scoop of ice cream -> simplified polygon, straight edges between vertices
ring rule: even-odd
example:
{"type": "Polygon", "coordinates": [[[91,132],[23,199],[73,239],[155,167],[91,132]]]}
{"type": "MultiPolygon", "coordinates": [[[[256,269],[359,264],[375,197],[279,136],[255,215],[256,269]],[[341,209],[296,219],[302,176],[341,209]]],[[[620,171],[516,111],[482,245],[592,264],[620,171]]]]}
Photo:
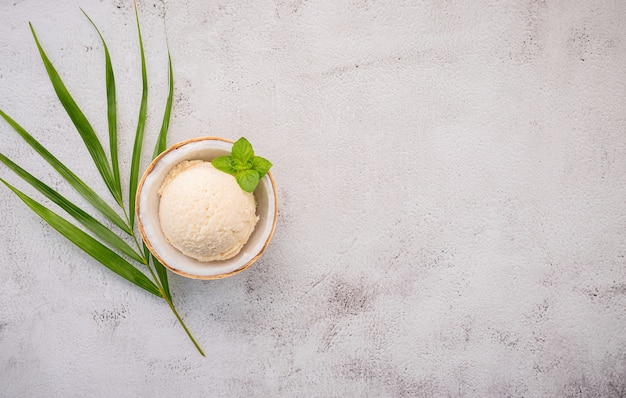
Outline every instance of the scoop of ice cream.
{"type": "Polygon", "coordinates": [[[257,223],[256,206],[253,194],[243,191],[232,176],[216,169],[209,162],[196,160],[181,162],[168,173],[159,191],[160,198],[159,213],[161,228],[166,238],[171,244],[185,255],[204,262],[229,259],[237,255],[248,240],[257,223]]]}

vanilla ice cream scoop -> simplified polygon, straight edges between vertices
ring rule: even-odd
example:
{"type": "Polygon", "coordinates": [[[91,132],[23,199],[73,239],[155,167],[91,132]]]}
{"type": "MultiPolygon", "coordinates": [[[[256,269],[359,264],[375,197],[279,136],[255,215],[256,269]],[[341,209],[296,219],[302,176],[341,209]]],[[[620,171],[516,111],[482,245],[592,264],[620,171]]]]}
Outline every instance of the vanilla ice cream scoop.
{"type": "Polygon", "coordinates": [[[255,199],[252,193],[243,191],[232,176],[216,169],[208,162],[200,160],[180,162],[169,172],[160,188],[159,217],[161,228],[168,242],[185,255],[204,262],[229,259],[237,255],[248,240],[254,229],[258,220],[255,199]]]}

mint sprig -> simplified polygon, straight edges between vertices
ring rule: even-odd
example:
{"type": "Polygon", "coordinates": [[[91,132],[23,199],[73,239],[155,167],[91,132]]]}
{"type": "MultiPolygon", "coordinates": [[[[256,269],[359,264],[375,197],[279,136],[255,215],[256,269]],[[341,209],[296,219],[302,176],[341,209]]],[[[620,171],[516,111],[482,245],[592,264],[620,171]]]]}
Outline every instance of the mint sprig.
{"type": "Polygon", "coordinates": [[[217,169],[221,171],[234,176],[241,189],[247,192],[253,192],[259,182],[272,167],[272,163],[266,159],[259,156],[255,156],[252,146],[246,138],[242,137],[234,143],[232,149],[230,156],[223,156],[216,158],[212,161],[212,165],[217,169]]]}

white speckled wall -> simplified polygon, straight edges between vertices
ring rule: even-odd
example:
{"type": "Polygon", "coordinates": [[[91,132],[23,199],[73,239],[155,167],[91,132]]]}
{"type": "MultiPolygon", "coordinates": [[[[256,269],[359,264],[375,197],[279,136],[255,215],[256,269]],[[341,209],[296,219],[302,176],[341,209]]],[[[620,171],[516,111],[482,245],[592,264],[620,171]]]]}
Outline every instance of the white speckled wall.
{"type": "MultiPolygon", "coordinates": [[[[165,304],[103,268],[34,216],[6,187],[0,190],[0,397],[275,397],[626,397],[626,3],[618,1],[471,1],[289,0],[261,1],[139,0],[139,8],[147,54],[150,95],[146,146],[153,146],[167,94],[166,29],[175,72],[176,88],[169,144],[200,135],[247,136],[261,154],[274,162],[273,172],[279,188],[280,215],[274,238],[263,259],[240,275],[207,283],[170,276],[175,303],[208,355],[204,359],[195,350],[165,304]]],[[[27,25],[31,20],[45,49],[100,135],[106,139],[103,51],[99,39],[78,8],[83,7],[100,27],[109,44],[117,79],[122,169],[127,176],[141,89],[138,48],[131,0],[0,0],[0,106],[101,193],[107,191],[48,81],[27,25]]],[[[85,208],[90,208],[3,121],[0,125],[0,151],[85,208]]],[[[2,164],[0,177],[41,198],[2,164]]]]}

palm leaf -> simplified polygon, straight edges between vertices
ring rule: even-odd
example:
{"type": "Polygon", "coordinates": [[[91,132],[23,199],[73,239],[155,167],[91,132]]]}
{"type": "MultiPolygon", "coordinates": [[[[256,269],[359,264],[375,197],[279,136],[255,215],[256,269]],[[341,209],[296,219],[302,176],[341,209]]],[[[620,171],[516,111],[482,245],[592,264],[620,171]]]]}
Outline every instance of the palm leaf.
{"type": "Polygon", "coordinates": [[[144,262],[140,255],[133,250],[126,242],[83,210],[78,207],[47,185],[10,160],[10,159],[0,153],[0,161],[16,173],[20,177],[27,182],[52,201],[58,205],[70,215],[94,233],[103,241],[122,253],[139,262],[144,262]]]}
{"type": "Polygon", "coordinates": [[[148,88],[145,57],[137,9],[135,8],[136,19],[140,50],[142,70],[142,95],[139,115],[134,144],[131,165],[131,170],[129,186],[129,205],[130,227],[134,228],[135,207],[136,195],[139,174],[139,170],[145,125],[146,120],[148,88]]]}
{"type": "Polygon", "coordinates": [[[117,254],[66,220],[37,202],[11,185],[1,178],[0,182],[4,183],[11,190],[29,207],[45,221],[73,243],[89,255],[114,272],[145,290],[159,297],[163,297],[155,283],[117,254]]]}
{"type": "MultiPolygon", "coordinates": [[[[161,128],[155,147],[153,154],[153,158],[155,158],[166,149],[166,141],[172,107],[173,97],[173,90],[174,84],[171,57],[168,49],[168,64],[169,86],[169,92],[167,100],[163,119],[161,128]]],[[[164,289],[166,295],[170,301],[172,300],[169,288],[168,276],[167,269],[160,263],[156,257],[151,256],[158,277],[164,289]]]]}
{"type": "Polygon", "coordinates": [[[166,149],[167,136],[172,108],[173,96],[174,83],[171,56],[168,49],[168,64],[169,86],[169,91],[165,110],[161,128],[155,147],[153,154],[153,159],[166,149]]]}
{"type": "MultiPolygon", "coordinates": [[[[106,244],[146,266],[153,281],[118,254],[76,226],[0,178],[1,182],[17,195],[26,205],[50,225],[82,250],[114,272],[145,290],[164,299],[201,355],[206,355],[189,331],[172,302],[166,268],[150,254],[144,242],[143,255],[133,250],[128,244],[86,212],[76,206],[54,190],[0,153],[0,160],[19,176],[67,212],[106,244]],[[154,271],[149,262],[151,257],[154,271]]],[[[117,129],[115,81],[109,51],[101,32],[85,12],[81,9],[100,37],[104,48],[107,98],[107,117],[109,125],[110,165],[100,142],[88,121],[71,96],[40,44],[32,25],[29,25],[47,72],[59,99],[78,131],[106,185],[118,204],[124,209],[123,203],[117,146],[117,129]]],[[[131,236],[141,251],[134,232],[136,194],[146,118],[148,88],[145,57],[136,2],[135,13],[141,55],[143,91],[132,156],[129,189],[129,217],[127,223],[90,188],[16,122],[0,110],[0,114],[36,152],[66,179],[83,197],[112,222],[131,236]]],[[[168,48],[169,82],[169,93],[161,128],[153,154],[154,158],[165,149],[173,98],[173,77],[171,57],[168,48]]]]}
{"type": "MultiPolygon", "coordinates": [[[[81,10],[95,29],[99,36],[103,45],[105,56],[106,89],[107,97],[107,114],[109,133],[109,142],[114,183],[117,190],[121,193],[121,182],[119,168],[117,137],[116,97],[115,79],[109,52],[107,45],[99,29],[81,7],[81,10]]],[[[122,206],[120,194],[118,203],[122,206]]]]}
{"type": "Polygon", "coordinates": [[[169,285],[167,273],[167,269],[163,265],[156,257],[152,256],[151,257],[159,279],[161,283],[164,290],[165,295],[170,301],[172,300],[169,285]]]}
{"type": "Polygon", "coordinates": [[[90,188],[75,174],[63,164],[23,128],[5,113],[0,109],[0,114],[29,145],[45,160],[62,176],[66,179],[71,186],[108,219],[126,233],[131,234],[129,227],[123,219],[99,196],[90,188]]]}
{"type": "Polygon", "coordinates": [[[45,53],[37,37],[32,24],[29,23],[31,31],[51,82],[60,101],[74,124],[90,154],[97,168],[109,190],[118,203],[121,203],[121,191],[116,189],[111,168],[103,149],[91,125],[70,94],[56,70],[45,53]]]}

